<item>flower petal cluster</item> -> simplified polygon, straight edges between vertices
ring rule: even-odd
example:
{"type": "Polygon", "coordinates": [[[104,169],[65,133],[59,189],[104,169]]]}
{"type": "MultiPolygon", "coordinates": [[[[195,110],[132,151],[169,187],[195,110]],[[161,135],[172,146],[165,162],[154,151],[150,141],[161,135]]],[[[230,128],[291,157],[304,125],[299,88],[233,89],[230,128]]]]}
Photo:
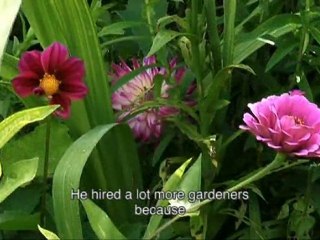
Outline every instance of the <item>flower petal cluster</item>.
{"type": "Polygon", "coordinates": [[[246,125],[241,125],[240,128],[248,131],[255,135],[257,140],[264,142],[270,147],[278,151],[286,153],[293,156],[304,157],[320,157],[320,110],[317,105],[308,101],[300,90],[296,90],[291,92],[283,94],[279,96],[270,96],[261,100],[261,101],[248,105],[252,113],[245,113],[243,119],[246,125]]]}
{"type": "Polygon", "coordinates": [[[69,57],[69,52],[65,46],[57,42],[55,42],[42,52],[37,50],[29,51],[23,54],[19,63],[19,75],[13,79],[12,84],[16,93],[22,97],[26,97],[31,95],[46,96],[49,100],[51,104],[60,104],[61,107],[54,113],[63,118],[67,118],[70,114],[70,110],[71,100],[81,99],[84,98],[88,91],[83,81],[85,73],[84,64],[80,59],[73,57],[69,57]]]}
{"type": "MultiPolygon", "coordinates": [[[[122,121],[132,110],[142,105],[143,103],[154,99],[154,94],[153,96],[155,81],[155,76],[160,75],[164,76],[168,73],[164,67],[152,67],[141,73],[122,86],[112,94],[112,105],[114,110],[120,112],[118,119],[118,121],[122,121]]],[[[176,108],[167,106],[156,108],[152,108],[145,111],[128,120],[128,124],[132,129],[136,138],[145,141],[151,140],[153,138],[159,138],[163,128],[163,118],[174,115],[179,112],[176,108]]],[[[137,59],[132,59],[132,68],[130,67],[123,61],[118,64],[112,64],[113,71],[113,75],[111,76],[113,84],[117,82],[120,78],[134,70],[140,68],[141,64],[137,59]]],[[[170,69],[172,69],[172,76],[178,85],[180,84],[185,73],[185,68],[180,68],[173,70],[176,65],[176,59],[172,59],[170,62],[170,69]]],[[[171,86],[164,81],[161,88],[161,98],[168,98],[171,86]]],[[[142,66],[146,66],[156,64],[156,56],[145,57],[143,61],[142,66]]]]}

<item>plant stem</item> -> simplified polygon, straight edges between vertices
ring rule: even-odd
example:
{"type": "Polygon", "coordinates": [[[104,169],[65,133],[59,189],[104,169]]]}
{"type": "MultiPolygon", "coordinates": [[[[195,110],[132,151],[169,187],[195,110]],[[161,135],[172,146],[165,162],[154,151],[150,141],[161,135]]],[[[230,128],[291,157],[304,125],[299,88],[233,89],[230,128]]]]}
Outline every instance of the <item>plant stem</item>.
{"type": "Polygon", "coordinates": [[[201,61],[200,56],[199,45],[199,41],[198,20],[198,12],[199,6],[198,8],[199,3],[198,0],[192,0],[191,3],[191,15],[190,24],[191,28],[190,29],[193,36],[190,40],[191,41],[192,61],[192,66],[194,70],[196,76],[199,101],[203,95],[202,73],[201,61]]]}
{"type": "Polygon", "coordinates": [[[205,7],[207,20],[208,28],[208,33],[210,42],[211,52],[211,53],[213,57],[213,61],[214,69],[213,74],[221,69],[221,53],[220,40],[218,32],[218,28],[216,12],[216,4],[214,0],[206,0],[204,1],[205,7]]]}
{"type": "Polygon", "coordinates": [[[308,213],[309,204],[311,196],[312,184],[313,172],[314,172],[313,168],[315,168],[311,165],[310,164],[308,171],[307,185],[304,198],[305,206],[304,213],[305,217],[308,213]]]}
{"type": "Polygon", "coordinates": [[[234,28],[236,11],[237,1],[235,0],[224,0],[224,29],[223,50],[223,67],[225,67],[233,63],[234,45],[234,28]]]}
{"type": "MultiPolygon", "coordinates": [[[[232,187],[228,188],[226,191],[228,192],[237,191],[248,185],[258,180],[271,173],[276,169],[280,167],[284,162],[286,158],[286,155],[282,153],[277,153],[277,154],[273,161],[265,167],[256,173],[237,184],[232,187]]],[[[186,217],[191,215],[201,207],[211,202],[214,199],[207,199],[203,201],[196,204],[192,207],[188,209],[186,214],[182,216],[178,215],[171,219],[156,230],[148,239],[151,239],[158,235],[159,233],[168,227],[173,223],[179,219],[183,217],[186,217]]]]}
{"type": "Polygon", "coordinates": [[[49,160],[49,156],[50,142],[51,122],[51,117],[49,116],[46,120],[46,126],[45,145],[45,153],[44,158],[43,175],[42,190],[41,203],[41,216],[40,220],[41,222],[41,226],[43,226],[44,227],[46,223],[45,219],[46,215],[46,202],[47,182],[48,174],[49,160]]]}

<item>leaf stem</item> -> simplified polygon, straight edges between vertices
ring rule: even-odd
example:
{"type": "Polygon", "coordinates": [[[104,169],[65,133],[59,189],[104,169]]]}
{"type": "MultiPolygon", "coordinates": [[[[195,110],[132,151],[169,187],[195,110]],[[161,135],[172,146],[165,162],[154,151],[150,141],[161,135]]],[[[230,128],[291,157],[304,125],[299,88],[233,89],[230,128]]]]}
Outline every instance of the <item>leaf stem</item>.
{"type": "Polygon", "coordinates": [[[45,145],[45,153],[44,157],[43,174],[42,190],[41,203],[41,214],[40,216],[41,226],[45,227],[46,221],[46,203],[47,183],[48,176],[49,160],[50,141],[51,123],[51,117],[49,116],[46,120],[46,126],[45,145]]]}

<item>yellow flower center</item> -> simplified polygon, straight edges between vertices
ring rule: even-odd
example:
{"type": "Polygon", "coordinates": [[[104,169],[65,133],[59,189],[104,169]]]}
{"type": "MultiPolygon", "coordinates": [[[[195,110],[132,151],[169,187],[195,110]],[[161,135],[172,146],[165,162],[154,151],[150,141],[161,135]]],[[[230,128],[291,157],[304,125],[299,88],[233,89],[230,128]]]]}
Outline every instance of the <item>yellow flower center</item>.
{"type": "Polygon", "coordinates": [[[40,85],[39,85],[46,95],[46,96],[50,97],[59,91],[59,86],[61,82],[62,81],[57,80],[55,76],[45,73],[43,77],[40,81],[40,85]]]}
{"type": "Polygon", "coordinates": [[[295,124],[299,125],[303,125],[304,124],[304,120],[300,118],[295,116],[294,118],[295,124]]]}

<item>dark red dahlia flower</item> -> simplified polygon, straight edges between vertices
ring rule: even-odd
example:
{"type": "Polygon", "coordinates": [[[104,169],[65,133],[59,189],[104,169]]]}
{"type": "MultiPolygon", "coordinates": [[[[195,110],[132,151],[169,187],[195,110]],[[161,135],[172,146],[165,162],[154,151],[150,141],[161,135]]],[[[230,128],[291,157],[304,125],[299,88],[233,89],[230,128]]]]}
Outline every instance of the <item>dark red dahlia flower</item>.
{"type": "Polygon", "coordinates": [[[21,58],[19,64],[19,75],[13,79],[12,83],[15,91],[22,97],[26,97],[34,94],[40,96],[46,96],[49,100],[51,104],[59,104],[61,107],[54,113],[63,118],[67,118],[70,113],[71,100],[82,99],[86,95],[88,90],[83,81],[84,73],[85,75],[84,63],[80,59],[73,57],[69,57],[69,52],[65,46],[56,42],[51,45],[42,52],[35,50],[24,53],[21,58]]]}

